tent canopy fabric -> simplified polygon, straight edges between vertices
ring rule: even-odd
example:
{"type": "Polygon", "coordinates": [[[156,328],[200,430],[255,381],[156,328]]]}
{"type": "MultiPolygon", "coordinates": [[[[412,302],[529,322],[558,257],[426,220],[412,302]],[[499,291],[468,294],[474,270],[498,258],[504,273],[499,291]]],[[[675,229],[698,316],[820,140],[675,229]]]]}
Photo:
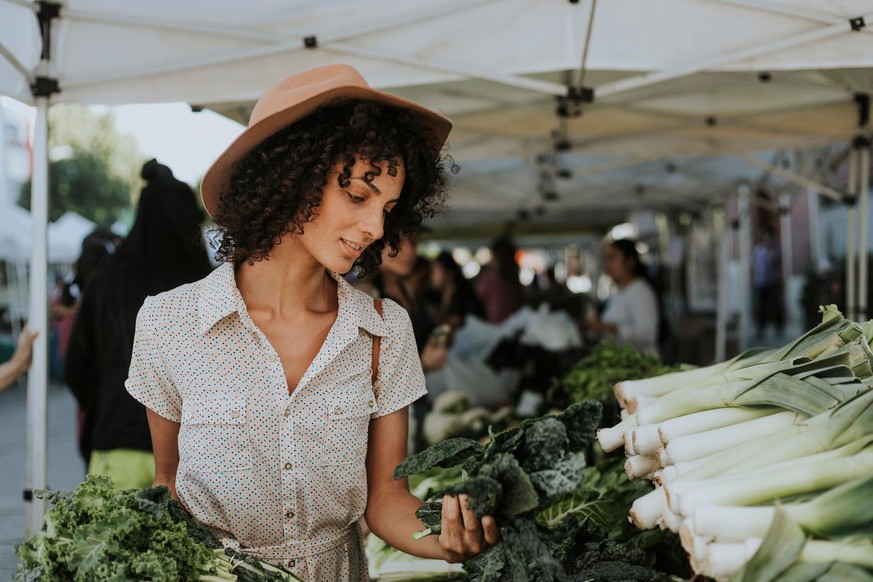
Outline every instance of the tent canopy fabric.
{"type": "MultiPolygon", "coordinates": [[[[542,229],[597,226],[619,219],[628,204],[648,204],[655,208],[707,203],[735,190],[737,180],[760,177],[763,171],[734,157],[786,149],[816,151],[850,139],[860,122],[854,95],[873,92],[873,0],[667,0],[656,3],[640,0],[571,3],[566,0],[422,0],[413,4],[382,0],[283,1],[267,0],[242,5],[228,0],[142,1],[68,0],[52,24],[52,61],[43,75],[57,79],[60,90],[52,100],[102,104],[177,101],[208,107],[245,123],[254,100],[277,79],[309,67],[338,62],[355,65],[373,85],[445,112],[456,121],[449,150],[463,170],[455,180],[452,210],[434,225],[448,231],[501,223],[523,214],[542,229]],[[565,98],[583,87],[594,89],[594,102],[565,98]],[[562,98],[567,117],[556,114],[562,98]],[[681,170],[664,174],[666,165],[681,170]],[[712,156],[728,156],[713,164],[712,156]]],[[[0,92],[31,101],[27,75],[35,76],[41,43],[32,4],[24,0],[0,0],[2,45],[22,70],[0,58],[0,92]]],[[[813,167],[796,167],[796,171],[810,177],[813,167]]]]}
{"type": "MultiPolygon", "coordinates": [[[[81,245],[84,238],[94,230],[97,224],[76,213],[70,211],[61,216],[58,220],[48,225],[48,258],[50,263],[61,264],[73,264],[78,258],[81,252],[81,245]]],[[[0,260],[26,263],[30,261],[32,238],[32,220],[29,212],[15,205],[0,208],[0,260]]]]}

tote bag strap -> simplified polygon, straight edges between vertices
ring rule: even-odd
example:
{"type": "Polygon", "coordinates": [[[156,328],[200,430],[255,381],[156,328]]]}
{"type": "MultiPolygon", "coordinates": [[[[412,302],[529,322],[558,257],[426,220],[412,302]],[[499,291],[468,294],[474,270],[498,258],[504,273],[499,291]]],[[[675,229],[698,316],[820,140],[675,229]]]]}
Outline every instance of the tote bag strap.
{"type": "MultiPolygon", "coordinates": [[[[371,382],[374,386],[378,377],[379,356],[380,348],[380,343],[381,337],[376,335],[373,336],[372,357],[372,371],[371,382]]],[[[382,307],[382,299],[374,299],[374,307],[381,318],[383,314],[382,307]]]]}

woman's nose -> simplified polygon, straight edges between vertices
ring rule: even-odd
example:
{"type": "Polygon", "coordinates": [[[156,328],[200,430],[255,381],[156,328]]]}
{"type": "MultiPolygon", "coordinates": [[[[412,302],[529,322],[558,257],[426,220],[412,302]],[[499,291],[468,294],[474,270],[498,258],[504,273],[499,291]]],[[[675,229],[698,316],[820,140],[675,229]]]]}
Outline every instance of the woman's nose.
{"type": "Polygon", "coordinates": [[[376,211],[368,211],[361,225],[363,232],[372,240],[377,240],[383,237],[384,231],[384,214],[381,208],[377,208],[376,211]]]}

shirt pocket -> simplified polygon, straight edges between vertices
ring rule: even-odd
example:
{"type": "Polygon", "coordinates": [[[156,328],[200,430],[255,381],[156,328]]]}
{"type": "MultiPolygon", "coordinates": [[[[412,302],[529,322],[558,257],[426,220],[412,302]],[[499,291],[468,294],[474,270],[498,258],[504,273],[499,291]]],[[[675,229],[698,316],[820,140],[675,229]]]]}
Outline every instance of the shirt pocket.
{"type": "Polygon", "coordinates": [[[326,399],[326,420],[327,427],[321,449],[323,453],[315,458],[318,465],[342,465],[363,462],[366,454],[370,416],[377,410],[375,398],[373,391],[369,388],[335,394],[326,399]]]}
{"type": "Polygon", "coordinates": [[[250,469],[252,464],[252,455],[247,424],[246,402],[244,398],[220,398],[195,402],[184,402],[179,439],[180,462],[191,466],[223,472],[250,469]]]}

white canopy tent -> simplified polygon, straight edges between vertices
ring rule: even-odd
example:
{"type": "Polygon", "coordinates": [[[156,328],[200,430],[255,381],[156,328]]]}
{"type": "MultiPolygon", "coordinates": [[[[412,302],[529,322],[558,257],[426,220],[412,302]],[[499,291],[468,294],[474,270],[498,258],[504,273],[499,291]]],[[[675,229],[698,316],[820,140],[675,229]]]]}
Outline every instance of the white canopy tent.
{"type": "MultiPolygon", "coordinates": [[[[503,224],[525,212],[542,229],[612,222],[630,205],[666,206],[710,203],[736,191],[737,178],[759,177],[774,150],[820,148],[853,138],[860,122],[855,94],[873,92],[873,0],[615,0],[593,4],[594,0],[420,0],[414,3],[383,0],[325,0],[234,2],[227,0],[164,0],[152,1],[70,0],[62,5],[24,0],[0,0],[0,93],[38,105],[35,145],[32,266],[46,264],[46,111],[51,101],[107,104],[182,101],[243,117],[254,99],[279,78],[308,67],[341,61],[357,66],[372,84],[446,112],[458,123],[450,141],[451,152],[465,169],[454,185],[453,209],[436,226],[454,231],[503,224]]],[[[29,489],[45,485],[45,342],[41,334],[29,386],[29,489]]],[[[836,196],[842,195],[812,181],[814,156],[799,156],[781,178],[836,196]]],[[[41,305],[46,297],[46,276],[34,267],[31,282],[31,305],[41,305]]],[[[28,521],[31,532],[39,526],[43,507],[33,501],[28,521]]],[[[30,318],[35,329],[45,329],[45,310],[34,309],[30,318]]]]}

